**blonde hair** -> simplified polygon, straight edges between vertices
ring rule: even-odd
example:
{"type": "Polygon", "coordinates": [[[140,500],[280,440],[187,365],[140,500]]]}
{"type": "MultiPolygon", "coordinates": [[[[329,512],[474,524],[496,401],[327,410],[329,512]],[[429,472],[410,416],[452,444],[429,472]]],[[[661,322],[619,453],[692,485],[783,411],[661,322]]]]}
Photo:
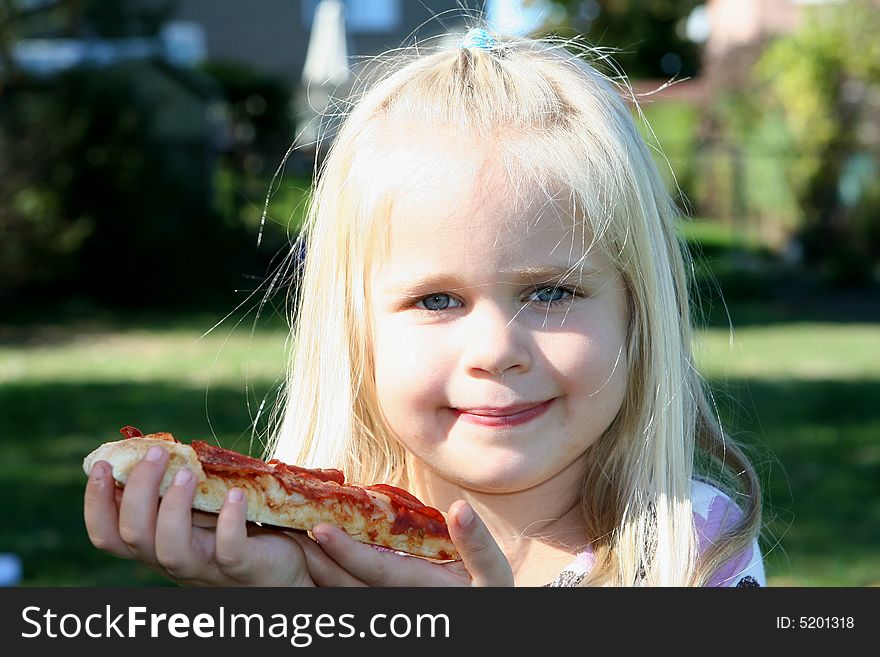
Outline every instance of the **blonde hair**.
{"type": "Polygon", "coordinates": [[[382,422],[373,380],[368,315],[370,270],[380,256],[379,235],[398,181],[384,180],[377,165],[382,153],[381,127],[400,124],[428,130],[441,124],[473,138],[475,143],[492,143],[492,153],[515,180],[531,180],[545,188],[563,185],[589,227],[594,247],[611,260],[625,282],[629,303],[627,395],[615,420],[589,451],[580,499],[587,535],[594,538],[595,565],[583,585],[705,585],[714,570],[750,545],[760,525],[761,498],[757,477],[743,452],[721,431],[691,357],[691,331],[686,258],[674,228],[678,213],[623,96],[634,100],[627,85],[599,72],[587,59],[595,52],[574,42],[497,36],[493,45],[484,48],[414,47],[384,58],[342,124],[316,179],[312,202],[295,253],[306,250],[294,295],[295,321],[287,386],[278,412],[271,450],[275,458],[312,467],[339,466],[352,481],[405,483],[405,451],[382,422]],[[699,474],[730,494],[743,510],[743,519],[703,554],[698,554],[691,498],[692,481],[699,474]]]}

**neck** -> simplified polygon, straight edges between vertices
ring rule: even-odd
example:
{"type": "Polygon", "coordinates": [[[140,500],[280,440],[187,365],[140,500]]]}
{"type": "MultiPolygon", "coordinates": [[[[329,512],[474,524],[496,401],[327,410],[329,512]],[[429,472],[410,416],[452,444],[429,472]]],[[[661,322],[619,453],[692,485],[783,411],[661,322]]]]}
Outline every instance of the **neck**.
{"type": "Polygon", "coordinates": [[[453,482],[418,464],[408,464],[409,484],[418,498],[445,512],[454,501],[462,499],[468,502],[483,521],[507,558],[514,573],[517,585],[540,585],[551,581],[570,561],[572,556],[583,550],[588,542],[584,529],[578,499],[582,463],[577,462],[548,481],[529,489],[511,492],[487,492],[473,489],[460,482],[453,482]]]}

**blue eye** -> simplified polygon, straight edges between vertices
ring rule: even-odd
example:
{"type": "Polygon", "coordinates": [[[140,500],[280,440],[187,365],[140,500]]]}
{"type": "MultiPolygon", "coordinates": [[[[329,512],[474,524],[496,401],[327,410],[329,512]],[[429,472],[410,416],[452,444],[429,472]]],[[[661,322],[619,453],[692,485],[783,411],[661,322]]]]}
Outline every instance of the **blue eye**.
{"type": "Polygon", "coordinates": [[[433,311],[446,310],[455,300],[447,294],[439,293],[435,293],[422,298],[416,303],[416,305],[426,310],[433,311]]]}
{"type": "MultiPolygon", "coordinates": [[[[533,289],[527,296],[526,303],[536,303],[551,306],[568,302],[578,295],[575,291],[569,288],[556,285],[548,285],[533,289]]],[[[430,312],[437,312],[462,307],[462,302],[447,293],[433,293],[418,299],[414,305],[418,309],[430,312]]]]}
{"type": "Polygon", "coordinates": [[[542,303],[553,304],[564,300],[565,295],[573,296],[573,291],[565,287],[551,286],[547,286],[533,290],[532,299],[542,303]]]}

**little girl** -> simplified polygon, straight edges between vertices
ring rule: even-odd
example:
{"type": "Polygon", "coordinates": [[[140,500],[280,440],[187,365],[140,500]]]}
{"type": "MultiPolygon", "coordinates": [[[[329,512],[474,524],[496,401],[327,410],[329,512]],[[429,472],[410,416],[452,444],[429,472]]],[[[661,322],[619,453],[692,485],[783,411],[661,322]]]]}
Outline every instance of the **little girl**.
{"type": "Polygon", "coordinates": [[[766,584],[757,541],[762,500],[755,472],[742,452],[719,428],[692,360],[687,268],[675,231],[676,210],[618,87],[567,47],[550,41],[498,37],[475,28],[456,47],[397,56],[347,115],[321,168],[302,238],[306,254],[297,280],[294,337],[284,406],[279,413],[270,455],[288,463],[342,469],[352,482],[397,484],[446,514],[462,561],[438,564],[361,545],[333,526],[319,525],[310,536],[247,527],[242,496],[234,489],[216,520],[189,511],[195,483],[185,470],[159,504],[157,488],[168,458],[160,448],[138,465],[123,493],[115,496],[106,463],[96,464],[86,491],[86,522],[93,544],[123,557],[140,559],[179,582],[205,584],[308,585],[488,585],[753,586],[766,584]]]}

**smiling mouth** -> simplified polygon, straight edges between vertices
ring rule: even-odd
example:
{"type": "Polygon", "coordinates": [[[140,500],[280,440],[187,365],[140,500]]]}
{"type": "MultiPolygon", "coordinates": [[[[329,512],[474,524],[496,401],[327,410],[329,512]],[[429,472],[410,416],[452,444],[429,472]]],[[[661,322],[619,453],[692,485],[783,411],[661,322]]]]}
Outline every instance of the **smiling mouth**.
{"type": "Polygon", "coordinates": [[[543,402],[524,404],[500,408],[488,408],[458,409],[454,408],[450,409],[457,418],[470,423],[482,426],[509,427],[525,423],[542,416],[550,407],[555,399],[551,399],[543,402]]]}

